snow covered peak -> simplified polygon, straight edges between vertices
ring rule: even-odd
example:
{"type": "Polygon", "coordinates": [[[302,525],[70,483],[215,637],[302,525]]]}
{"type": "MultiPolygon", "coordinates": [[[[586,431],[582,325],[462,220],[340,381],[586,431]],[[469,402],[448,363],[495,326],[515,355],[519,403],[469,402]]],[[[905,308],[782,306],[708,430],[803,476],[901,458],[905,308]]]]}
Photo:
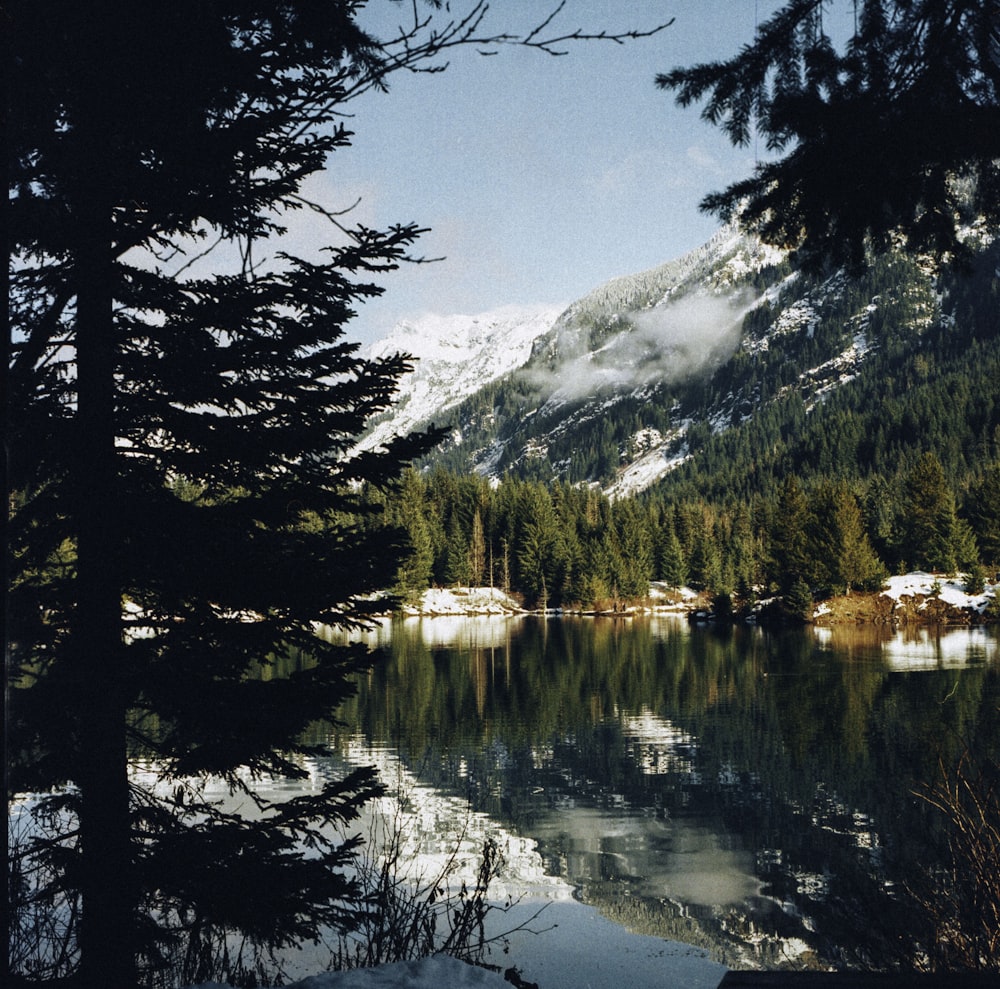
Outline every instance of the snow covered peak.
{"type": "Polygon", "coordinates": [[[564,306],[520,306],[508,305],[484,313],[443,315],[427,313],[413,320],[403,320],[396,324],[388,336],[371,344],[367,352],[370,357],[381,357],[400,352],[410,354],[423,365],[439,362],[451,364],[464,363],[477,357],[487,356],[498,362],[510,364],[515,361],[525,359],[535,338],[549,329],[563,310],[564,306]]]}
{"type": "Polygon", "coordinates": [[[427,315],[398,323],[388,336],[371,344],[364,355],[376,359],[400,353],[414,357],[414,370],[401,379],[399,392],[392,409],[377,421],[358,446],[363,449],[377,448],[391,438],[432,422],[441,425],[447,411],[468,396],[524,364],[530,356],[534,341],[549,331],[565,308],[560,305],[518,306],[510,305],[479,314],[427,315]]]}

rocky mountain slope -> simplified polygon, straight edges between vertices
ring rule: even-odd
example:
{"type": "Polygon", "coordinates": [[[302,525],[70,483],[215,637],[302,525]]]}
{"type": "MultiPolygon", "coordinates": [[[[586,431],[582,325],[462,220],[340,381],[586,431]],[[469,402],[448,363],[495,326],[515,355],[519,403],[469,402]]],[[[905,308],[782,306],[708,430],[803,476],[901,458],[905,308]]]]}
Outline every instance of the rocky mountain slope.
{"type": "Polygon", "coordinates": [[[442,425],[448,412],[464,399],[486,385],[520,367],[531,357],[533,341],[551,329],[563,307],[546,306],[530,307],[507,306],[500,309],[473,315],[456,314],[447,316],[431,315],[397,324],[390,335],[367,348],[366,357],[377,358],[403,353],[415,357],[414,370],[401,381],[398,397],[392,409],[374,422],[362,442],[362,448],[375,448],[392,436],[435,423],[442,425]]]}
{"type": "MultiPolygon", "coordinates": [[[[596,484],[615,498],[639,493],[685,465],[718,455],[719,442],[738,436],[746,450],[725,456],[761,464],[780,456],[807,456],[792,449],[798,440],[822,445],[819,411],[836,406],[839,415],[881,422],[884,412],[873,408],[889,394],[879,383],[906,374],[925,386],[963,344],[957,343],[956,330],[976,337],[989,330],[981,315],[996,287],[996,260],[988,253],[979,273],[947,284],[912,258],[886,255],[856,278],[837,270],[824,278],[801,275],[782,254],[727,226],[700,249],[651,270],[607,282],[558,313],[553,309],[513,310],[404,326],[374,351],[405,350],[418,357],[418,370],[404,384],[399,404],[376,425],[367,443],[430,422],[451,425],[450,435],[429,460],[458,472],[596,484]],[[961,307],[976,309],[971,322],[960,317],[961,307]]],[[[863,436],[857,436],[833,457],[861,457],[863,436]]],[[[990,430],[996,409],[967,429],[990,430]]]]}

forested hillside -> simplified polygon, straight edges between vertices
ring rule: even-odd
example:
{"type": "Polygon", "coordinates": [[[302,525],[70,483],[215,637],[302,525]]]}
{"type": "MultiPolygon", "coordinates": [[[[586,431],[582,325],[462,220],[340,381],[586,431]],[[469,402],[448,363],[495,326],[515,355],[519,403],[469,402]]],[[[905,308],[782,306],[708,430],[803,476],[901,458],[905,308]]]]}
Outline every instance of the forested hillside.
{"type": "MultiPolygon", "coordinates": [[[[642,326],[642,310],[612,311],[633,301],[637,284],[648,301],[663,289],[640,279],[605,295],[601,305],[578,306],[571,344],[565,321],[539,343],[527,367],[484,389],[464,404],[453,439],[412,475],[390,507],[394,520],[409,531],[414,549],[396,587],[405,597],[433,583],[487,583],[516,590],[531,603],[613,607],[617,601],[646,595],[650,579],[688,585],[743,602],[781,592],[789,614],[806,614],[813,599],[854,588],[876,588],[884,575],[914,568],[968,572],[975,587],[1000,563],[1000,251],[995,245],[981,252],[968,268],[937,273],[905,254],[882,255],[860,275],[804,276],[779,263],[744,268],[721,289],[729,307],[735,291],[753,293],[734,342],[716,334],[696,365],[668,347],[642,352],[621,342],[642,326]],[[575,368],[578,385],[595,366],[609,372],[571,393],[572,377],[544,382],[542,369],[575,368]],[[619,379],[611,378],[615,355],[626,355],[619,379]]],[[[719,272],[701,268],[695,290],[704,297],[719,272]]]]}
{"type": "Polygon", "coordinates": [[[669,488],[725,499],[766,492],[789,470],[867,477],[907,467],[924,449],[935,449],[956,483],[996,452],[998,327],[997,248],[982,253],[970,269],[934,276],[903,253],[880,257],[861,276],[806,277],[775,263],[747,271],[728,290],[754,294],[735,345],[722,334],[704,333],[676,347],[676,333],[642,334],[643,320],[665,308],[591,311],[577,321],[588,327],[588,351],[568,348],[554,330],[524,368],[486,387],[458,408],[451,440],[430,459],[455,471],[595,483],[615,493],[632,493],[663,477],[669,488]],[[606,345],[610,333],[631,347],[606,345]],[[696,363],[691,355],[698,340],[704,341],[696,363]],[[632,470],[636,479],[630,487],[620,485],[632,470]]]}

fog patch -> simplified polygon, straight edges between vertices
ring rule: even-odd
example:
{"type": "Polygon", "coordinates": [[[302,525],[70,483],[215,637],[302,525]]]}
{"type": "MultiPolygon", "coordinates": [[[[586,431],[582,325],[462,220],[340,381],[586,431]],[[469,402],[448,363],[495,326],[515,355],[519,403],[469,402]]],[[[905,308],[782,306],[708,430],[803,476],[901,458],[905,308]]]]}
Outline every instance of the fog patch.
{"type": "Polygon", "coordinates": [[[693,375],[728,358],[739,344],[743,318],[754,302],[753,292],[746,290],[725,296],[694,294],[622,317],[623,328],[606,339],[593,352],[586,348],[585,334],[579,332],[562,334],[558,342],[558,357],[555,365],[547,369],[534,366],[524,372],[541,395],[557,401],[571,401],[607,392],[629,392],[656,382],[676,381],[693,375]]]}

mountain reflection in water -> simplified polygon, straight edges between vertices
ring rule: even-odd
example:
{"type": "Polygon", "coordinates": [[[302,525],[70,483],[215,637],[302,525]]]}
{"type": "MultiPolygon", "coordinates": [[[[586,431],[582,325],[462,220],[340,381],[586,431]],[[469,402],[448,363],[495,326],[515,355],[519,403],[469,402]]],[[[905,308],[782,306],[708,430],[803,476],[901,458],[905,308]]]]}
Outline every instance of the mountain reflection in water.
{"type": "Polygon", "coordinates": [[[347,725],[332,741],[348,762],[399,760],[424,811],[407,820],[415,855],[443,831],[454,833],[463,814],[519,840],[519,869],[532,872],[535,892],[571,883],[579,897],[632,930],[706,947],[715,959],[734,968],[889,963],[908,924],[902,884],[943,852],[940,822],[914,791],[934,779],[939,759],[953,760],[966,743],[996,753],[1000,736],[1000,654],[996,629],[895,634],[869,627],[770,633],[754,628],[690,628],[680,620],[489,618],[405,620],[381,626],[369,636],[380,657],[340,716],[347,725]]]}

